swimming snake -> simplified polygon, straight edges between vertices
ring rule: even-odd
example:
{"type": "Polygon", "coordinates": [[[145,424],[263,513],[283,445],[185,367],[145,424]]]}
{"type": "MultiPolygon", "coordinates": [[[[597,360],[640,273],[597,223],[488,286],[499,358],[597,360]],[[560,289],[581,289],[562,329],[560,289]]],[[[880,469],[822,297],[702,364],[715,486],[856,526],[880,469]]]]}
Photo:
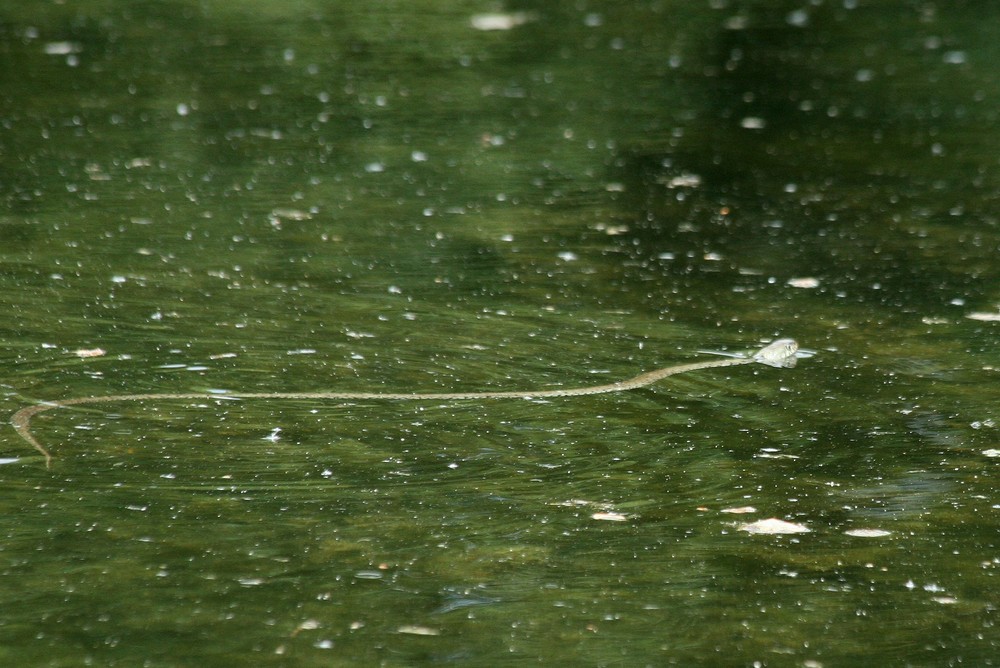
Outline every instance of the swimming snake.
{"type": "Polygon", "coordinates": [[[211,399],[278,399],[301,400],[442,400],[450,401],[492,399],[526,399],[581,396],[627,391],[648,386],[666,377],[703,369],[749,364],[757,362],[776,367],[790,367],[795,365],[798,344],[794,340],[785,338],[773,342],[750,355],[697,362],[662,368],[613,383],[582,387],[539,390],[403,393],[318,391],[314,392],[253,392],[211,393],[207,392],[122,394],[71,398],[45,402],[24,407],[12,415],[11,424],[19,436],[44,456],[47,468],[51,464],[52,456],[31,431],[31,420],[37,414],[57,408],[87,404],[127,401],[211,399]]]}

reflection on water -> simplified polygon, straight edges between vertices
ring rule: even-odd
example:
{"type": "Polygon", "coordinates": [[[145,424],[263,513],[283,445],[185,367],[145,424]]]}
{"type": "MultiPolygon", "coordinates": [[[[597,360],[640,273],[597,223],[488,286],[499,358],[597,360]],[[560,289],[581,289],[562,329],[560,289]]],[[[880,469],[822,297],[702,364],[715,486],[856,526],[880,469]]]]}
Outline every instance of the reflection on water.
{"type": "Polygon", "coordinates": [[[998,308],[994,78],[989,9],[835,3],[555,3],[485,8],[326,4],[305,10],[282,3],[143,3],[108,9],[77,3],[6,7],[0,37],[12,76],[0,87],[4,400],[10,414],[28,402],[132,392],[479,391],[594,385],[791,335],[818,353],[791,369],[740,366],[677,376],[631,394],[497,402],[162,401],[74,407],[38,415],[33,428],[57,456],[51,470],[9,430],[0,466],[5,590],[0,636],[12,664],[274,665],[496,663],[677,664],[987,664],[994,659],[995,465],[994,321],[978,316],[998,308]],[[809,527],[809,534],[749,534],[739,526],[767,518],[809,527]]]}

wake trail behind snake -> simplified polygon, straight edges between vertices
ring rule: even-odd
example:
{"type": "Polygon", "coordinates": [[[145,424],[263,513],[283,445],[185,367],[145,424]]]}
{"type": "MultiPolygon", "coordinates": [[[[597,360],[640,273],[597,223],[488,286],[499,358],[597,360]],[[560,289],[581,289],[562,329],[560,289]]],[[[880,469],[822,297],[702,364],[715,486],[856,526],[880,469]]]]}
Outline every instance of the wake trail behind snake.
{"type": "Polygon", "coordinates": [[[435,393],[396,393],[320,391],[316,392],[261,392],[211,393],[207,392],[126,394],[73,398],[51,401],[24,407],[12,415],[11,423],[18,435],[45,457],[46,467],[50,466],[52,457],[48,450],[40,443],[30,430],[31,419],[36,415],[52,409],[85,404],[153,400],[228,399],[346,400],[441,400],[524,399],[593,395],[632,390],[648,386],[666,377],[703,369],[741,365],[757,362],[776,367],[790,367],[795,365],[798,344],[793,339],[778,339],[749,356],[703,361],[663,368],[614,383],[592,386],[531,391],[518,391],[435,393]]]}

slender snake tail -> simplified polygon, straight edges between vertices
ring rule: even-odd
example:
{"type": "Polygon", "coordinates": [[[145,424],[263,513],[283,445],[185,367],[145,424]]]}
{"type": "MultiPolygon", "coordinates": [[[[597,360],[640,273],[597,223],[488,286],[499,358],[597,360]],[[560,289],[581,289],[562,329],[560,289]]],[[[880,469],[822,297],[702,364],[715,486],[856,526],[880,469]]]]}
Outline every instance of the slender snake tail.
{"type": "Polygon", "coordinates": [[[744,357],[710,360],[663,368],[610,384],[573,388],[526,391],[435,393],[383,393],[361,392],[295,392],[235,393],[217,394],[204,392],[125,394],[63,399],[27,406],[12,415],[11,424],[19,436],[45,457],[46,467],[51,465],[52,455],[33,434],[30,428],[32,418],[39,413],[58,408],[84,404],[126,401],[212,399],[278,399],[301,400],[442,400],[525,399],[592,395],[632,390],[648,386],[666,377],[703,369],[741,365],[757,362],[778,367],[794,367],[798,345],[793,339],[779,339],[751,355],[744,357]]]}

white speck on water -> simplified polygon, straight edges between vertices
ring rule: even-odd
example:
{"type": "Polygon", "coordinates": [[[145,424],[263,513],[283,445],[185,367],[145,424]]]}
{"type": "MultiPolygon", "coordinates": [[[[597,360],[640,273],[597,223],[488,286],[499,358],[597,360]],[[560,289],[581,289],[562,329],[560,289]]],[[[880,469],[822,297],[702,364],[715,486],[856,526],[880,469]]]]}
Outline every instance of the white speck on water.
{"type": "Polygon", "coordinates": [[[790,12],[790,13],[786,15],[786,22],[790,25],[796,27],[806,27],[809,23],[809,16],[808,11],[801,9],[790,12]]]}

